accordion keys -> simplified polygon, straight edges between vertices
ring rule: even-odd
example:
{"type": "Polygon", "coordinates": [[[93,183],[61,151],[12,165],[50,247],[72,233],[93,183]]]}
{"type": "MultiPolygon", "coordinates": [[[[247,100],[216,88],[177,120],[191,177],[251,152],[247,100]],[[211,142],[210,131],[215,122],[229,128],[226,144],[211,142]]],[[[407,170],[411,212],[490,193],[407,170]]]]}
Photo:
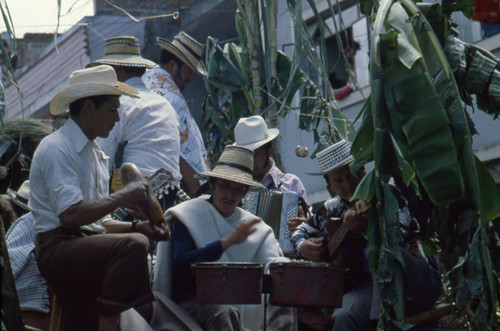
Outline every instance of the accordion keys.
{"type": "Polygon", "coordinates": [[[291,242],[287,224],[289,219],[298,216],[298,210],[299,196],[293,192],[284,192],[268,190],[250,191],[242,198],[242,208],[261,218],[267,224],[273,229],[275,236],[279,241],[280,246],[284,254],[292,254],[294,250],[291,242]]]}

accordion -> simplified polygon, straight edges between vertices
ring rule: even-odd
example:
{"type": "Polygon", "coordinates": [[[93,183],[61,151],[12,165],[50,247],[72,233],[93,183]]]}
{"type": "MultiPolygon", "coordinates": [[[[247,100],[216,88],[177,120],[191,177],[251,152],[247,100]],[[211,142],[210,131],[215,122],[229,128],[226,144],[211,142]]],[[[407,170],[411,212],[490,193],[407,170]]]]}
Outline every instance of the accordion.
{"type": "Polygon", "coordinates": [[[290,234],[287,223],[291,218],[298,216],[299,196],[293,192],[284,192],[268,190],[256,191],[251,190],[242,198],[242,208],[261,218],[264,222],[270,226],[279,242],[280,247],[285,255],[292,254],[294,250],[290,238],[290,234]]]}

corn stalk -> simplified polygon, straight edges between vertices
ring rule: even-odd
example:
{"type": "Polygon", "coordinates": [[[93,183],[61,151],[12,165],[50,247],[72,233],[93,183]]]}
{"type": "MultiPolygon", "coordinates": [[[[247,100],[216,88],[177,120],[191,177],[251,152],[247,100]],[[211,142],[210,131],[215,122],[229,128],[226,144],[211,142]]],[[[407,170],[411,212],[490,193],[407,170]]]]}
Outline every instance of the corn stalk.
{"type": "Polygon", "coordinates": [[[233,141],[233,129],[240,117],[256,114],[262,115],[269,123],[279,116],[285,118],[291,112],[296,111],[291,107],[294,96],[299,90],[302,96],[298,113],[300,129],[314,132],[315,140],[319,147],[326,143],[322,135],[328,136],[330,140],[338,140],[342,136],[354,137],[354,131],[350,122],[322,95],[324,86],[313,81],[298,65],[305,55],[315,70],[323,71],[322,83],[328,84],[328,74],[322,65],[323,61],[317,54],[310,55],[309,50],[316,46],[309,36],[301,16],[302,5],[301,1],[288,3],[294,20],[300,24],[295,26],[296,41],[293,60],[277,50],[277,0],[251,1],[238,2],[239,9],[236,14],[236,25],[240,40],[240,45],[233,44],[219,45],[214,39],[207,48],[207,65],[209,73],[204,85],[209,92],[204,103],[204,116],[202,128],[210,133],[208,150],[216,157],[222,151],[224,144],[233,141]],[[226,99],[227,104],[221,112],[221,105],[226,99]],[[324,126],[323,133],[318,131],[324,126]]]}

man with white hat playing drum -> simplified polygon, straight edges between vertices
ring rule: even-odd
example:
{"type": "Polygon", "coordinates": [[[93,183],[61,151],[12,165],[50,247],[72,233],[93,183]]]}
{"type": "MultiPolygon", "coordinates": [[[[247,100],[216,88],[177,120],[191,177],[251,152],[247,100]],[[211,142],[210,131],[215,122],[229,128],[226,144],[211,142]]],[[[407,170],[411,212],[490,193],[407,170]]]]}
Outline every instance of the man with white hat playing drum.
{"type": "Polygon", "coordinates": [[[142,78],[146,86],[169,102],[175,110],[179,116],[181,137],[180,158],[180,169],[184,183],[192,197],[201,186],[195,174],[209,170],[207,153],[200,130],[190,111],[182,92],[187,85],[194,82],[195,74],[206,76],[206,70],[202,59],[204,46],[188,34],[182,31],[175,36],[172,41],[157,36],[157,41],[162,50],[158,67],[148,69],[142,78]]]}
{"type": "MultiPolygon", "coordinates": [[[[205,330],[240,330],[242,323],[244,328],[257,329],[263,320],[258,318],[249,319],[247,309],[262,313],[262,306],[244,306],[243,311],[233,306],[225,305],[200,305],[195,302],[195,280],[191,267],[193,262],[247,262],[264,264],[272,261],[280,255],[272,229],[254,215],[237,206],[249,188],[259,189],[263,186],[253,179],[253,151],[239,146],[227,146],[213,170],[198,175],[207,180],[213,192],[210,196],[202,196],[182,203],[169,209],[166,216],[172,220],[173,268],[173,299],[195,318],[205,330]]],[[[294,325],[293,312],[290,308],[278,308],[268,315],[270,329],[293,330],[294,325]]]]}
{"type": "MultiPolygon", "coordinates": [[[[350,164],[353,160],[350,150],[351,146],[347,140],[341,140],[318,153],[316,157],[321,168],[320,172],[312,175],[323,175],[330,191],[337,196],[324,202],[324,208],[308,220],[302,219],[292,219],[289,223],[294,230],[291,237],[297,253],[302,257],[314,261],[329,259],[325,237],[313,237],[314,233],[325,233],[329,222],[333,220],[340,220],[342,224],[327,245],[330,250],[333,244],[338,248],[340,255],[334,256],[335,262],[349,268],[349,279],[342,307],[335,310],[333,315],[334,323],[333,330],[364,330],[369,326],[370,320],[377,320],[380,310],[380,296],[377,288],[374,284],[374,278],[369,269],[369,249],[367,237],[368,216],[364,208],[355,207],[355,202],[351,200],[365,173],[364,167],[355,175],[351,174],[350,164]]],[[[406,314],[413,314],[429,309],[440,295],[440,275],[435,260],[425,257],[417,239],[418,222],[411,214],[406,200],[396,188],[392,186],[391,190],[398,199],[400,207],[398,219],[402,235],[400,246],[401,253],[405,262],[407,273],[406,297],[411,299],[406,302],[405,309],[406,314]]]]}
{"type": "Polygon", "coordinates": [[[234,130],[235,141],[234,145],[242,146],[250,149],[254,151],[254,163],[253,178],[269,190],[273,190],[294,192],[306,202],[307,206],[311,205],[304,186],[300,179],[296,175],[289,173],[283,173],[275,164],[272,158],[275,148],[272,142],[279,136],[279,130],[276,128],[268,128],[266,123],[263,117],[259,115],[240,118],[234,130]]]}
{"type": "Polygon", "coordinates": [[[28,205],[35,219],[35,254],[40,272],[54,292],[64,303],[63,325],[66,330],[116,330],[119,314],[132,307],[149,307],[154,298],[151,288],[147,259],[149,244],[147,236],[154,240],[162,240],[170,238],[167,227],[152,226],[149,222],[132,223],[115,221],[105,216],[122,205],[132,206],[140,204],[147,198],[147,186],[141,182],[133,182],[113,194],[108,195],[109,179],[108,158],[94,141],[96,137],[106,137],[119,120],[118,109],[120,105],[120,95],[126,95],[136,98],[140,97],[139,92],[126,84],[119,82],[112,67],[103,65],[73,72],[69,79],[69,86],[55,96],[50,105],[50,110],[53,115],[69,112],[70,117],[61,128],[44,138],[35,151],[30,169],[30,197],[28,205]]]}

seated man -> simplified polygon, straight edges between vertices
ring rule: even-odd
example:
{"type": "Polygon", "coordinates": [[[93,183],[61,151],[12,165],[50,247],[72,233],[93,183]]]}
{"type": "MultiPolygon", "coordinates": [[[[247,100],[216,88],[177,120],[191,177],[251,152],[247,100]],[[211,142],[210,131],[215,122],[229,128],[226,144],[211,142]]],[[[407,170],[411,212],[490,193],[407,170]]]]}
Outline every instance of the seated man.
{"type": "Polygon", "coordinates": [[[305,214],[310,210],[310,203],[304,186],[300,179],[295,175],[290,173],[283,173],[275,164],[272,158],[275,149],[273,142],[279,134],[279,130],[275,128],[268,129],[264,119],[258,115],[245,118],[240,118],[234,130],[235,140],[234,145],[245,147],[254,151],[254,160],[253,179],[263,185],[266,189],[271,190],[294,192],[303,199],[306,206],[305,214]]]}
{"type": "Polygon", "coordinates": [[[47,286],[45,279],[41,276],[37,266],[34,254],[34,218],[27,205],[30,196],[29,181],[25,181],[17,191],[9,189],[8,192],[11,201],[23,209],[26,213],[17,219],[11,226],[6,234],[6,239],[9,256],[22,316],[27,325],[45,330],[49,328],[50,320],[50,307],[49,296],[47,286]]]}
{"type": "Polygon", "coordinates": [[[54,292],[64,304],[63,327],[67,330],[116,330],[120,313],[132,307],[144,308],[143,313],[150,312],[154,296],[151,290],[147,259],[149,244],[147,236],[154,240],[169,239],[169,232],[166,227],[154,226],[148,222],[128,223],[115,221],[105,216],[122,205],[133,206],[143,203],[147,196],[147,186],[141,182],[132,182],[113,194],[108,195],[109,174],[108,169],[108,158],[94,141],[96,137],[107,137],[118,119],[119,95],[140,96],[139,92],[128,85],[119,82],[112,67],[104,65],[73,72],[69,79],[69,86],[55,96],[50,105],[50,111],[55,116],[69,111],[70,117],[61,128],[44,138],[35,151],[30,170],[30,199],[28,205],[35,219],[35,255],[40,272],[47,282],[50,290],[54,292]]]}
{"type": "MultiPolygon", "coordinates": [[[[201,196],[173,207],[166,212],[172,219],[172,234],[174,266],[173,285],[173,299],[193,316],[205,330],[240,330],[243,319],[243,327],[253,329],[259,327],[262,320],[245,321],[245,315],[241,319],[239,314],[246,314],[246,310],[253,307],[262,312],[261,306],[244,306],[245,313],[233,306],[209,305],[197,304],[195,298],[195,281],[191,266],[194,262],[248,262],[264,264],[279,256],[279,250],[271,228],[255,216],[237,207],[249,188],[261,188],[262,186],[252,178],[253,151],[239,146],[227,146],[213,170],[199,174],[202,178],[207,179],[213,192],[211,196],[201,196]]],[[[269,320],[269,328],[273,330],[290,330],[294,329],[293,310],[288,308],[274,308],[270,309],[269,320]]]]}
{"type": "MultiPolygon", "coordinates": [[[[298,254],[303,258],[315,261],[325,259],[325,242],[324,237],[314,237],[313,233],[326,233],[328,219],[335,218],[339,219],[348,231],[346,237],[339,245],[340,259],[336,261],[349,268],[348,292],[343,296],[343,306],[333,312],[334,330],[363,330],[369,323],[370,319],[374,320],[378,318],[380,306],[380,297],[369,269],[369,250],[367,238],[368,215],[355,209],[354,203],[351,199],[366,170],[362,169],[355,176],[351,173],[349,165],[353,159],[350,153],[350,145],[347,141],[343,140],[318,153],[317,158],[329,189],[338,196],[324,202],[324,209],[316,214],[310,220],[300,219],[292,219],[289,223],[294,231],[292,235],[292,241],[298,254]]],[[[406,296],[413,299],[405,303],[405,313],[414,314],[430,308],[439,297],[441,288],[440,277],[436,261],[425,256],[417,239],[418,223],[411,215],[405,199],[394,187],[393,191],[398,198],[400,207],[399,214],[399,221],[403,236],[400,243],[402,255],[406,266],[407,278],[406,296]]],[[[340,233],[334,233],[334,239],[340,233]]]]}

